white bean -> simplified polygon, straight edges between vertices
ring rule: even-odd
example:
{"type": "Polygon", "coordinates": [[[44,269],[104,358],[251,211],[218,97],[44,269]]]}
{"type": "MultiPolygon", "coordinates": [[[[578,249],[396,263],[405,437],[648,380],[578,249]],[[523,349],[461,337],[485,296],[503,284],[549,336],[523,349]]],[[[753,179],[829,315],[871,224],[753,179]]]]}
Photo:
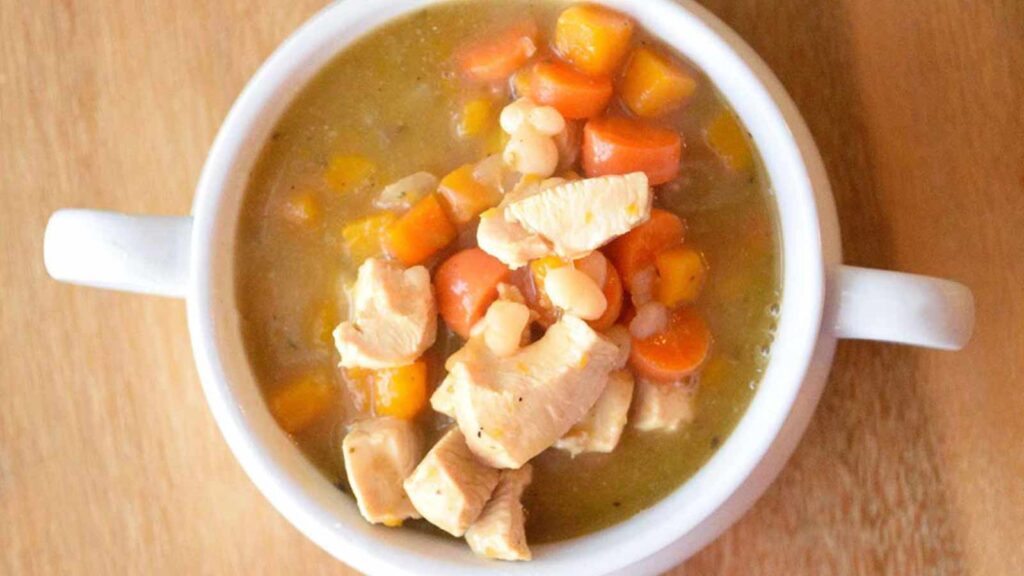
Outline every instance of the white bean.
{"type": "Polygon", "coordinates": [[[562,132],[565,128],[565,121],[561,114],[553,107],[545,106],[533,108],[529,113],[528,121],[534,128],[543,134],[550,136],[554,136],[562,132]]]}
{"type": "Polygon", "coordinates": [[[630,324],[629,329],[634,338],[641,340],[645,339],[664,330],[668,323],[668,309],[662,304],[656,301],[652,301],[638,307],[636,315],[630,324]]]}
{"type": "Polygon", "coordinates": [[[521,345],[523,333],[530,321],[530,312],[528,307],[521,303],[498,300],[489,307],[484,319],[485,325],[483,335],[485,343],[492,352],[499,356],[508,356],[516,352],[521,345]]]}
{"type": "Polygon", "coordinates": [[[569,266],[565,266],[548,271],[544,281],[545,289],[550,300],[557,307],[584,320],[595,320],[601,317],[607,308],[607,300],[599,286],[585,273],[569,266]]]}

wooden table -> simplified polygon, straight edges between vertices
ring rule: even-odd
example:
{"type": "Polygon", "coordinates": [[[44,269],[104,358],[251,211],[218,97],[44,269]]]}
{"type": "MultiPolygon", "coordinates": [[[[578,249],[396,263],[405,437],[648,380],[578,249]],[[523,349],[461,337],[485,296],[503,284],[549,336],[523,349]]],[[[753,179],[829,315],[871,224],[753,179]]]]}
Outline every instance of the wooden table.
{"type": "MultiPolygon", "coordinates": [[[[338,574],[346,571],[284,521],[257,492],[227,450],[203,401],[190,354],[182,302],[60,286],[43,273],[42,229],[51,210],[72,205],[177,215],[188,211],[194,184],[217,128],[247,78],[283,38],[324,3],[320,0],[134,2],[130,0],[76,2],[4,0],[0,7],[0,446],[0,574],[338,574]]],[[[791,463],[757,506],[723,537],[674,574],[1024,574],[1024,63],[1024,4],[1018,0],[778,0],[710,0],[708,6],[747,39],[777,73],[804,113],[829,167],[844,230],[844,251],[850,263],[952,277],[973,287],[978,303],[978,331],[962,353],[940,353],[869,343],[843,343],[818,413],[791,463]]]]}

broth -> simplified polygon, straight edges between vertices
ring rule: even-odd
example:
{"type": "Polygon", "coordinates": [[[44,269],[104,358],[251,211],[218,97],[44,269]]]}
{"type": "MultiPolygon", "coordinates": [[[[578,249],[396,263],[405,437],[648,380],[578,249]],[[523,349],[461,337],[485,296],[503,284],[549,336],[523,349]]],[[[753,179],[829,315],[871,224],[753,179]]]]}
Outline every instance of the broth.
{"type": "MultiPolygon", "coordinates": [[[[347,425],[360,414],[328,332],[347,314],[342,287],[355,279],[356,264],[347,259],[342,234],[345,224],[376,211],[371,201],[384,185],[413,172],[426,171],[441,175],[493,151],[493,138],[458,138],[453,121],[468,98],[489,97],[500,107],[509,96],[465,87],[449,72],[453,53],[464,39],[479,37],[526,13],[534,16],[543,30],[550,30],[564,2],[453,2],[430,7],[372,32],[339,54],[302,90],[280,120],[251,175],[241,215],[236,262],[238,301],[246,350],[263,394],[271,394],[291,379],[311,372],[343,389],[330,413],[292,438],[328,479],[347,491],[340,445],[347,425]],[[325,182],[324,172],[339,154],[371,158],[374,166],[361,185],[341,195],[325,182]],[[304,226],[295,226],[289,204],[298,194],[307,200],[311,216],[304,226]]],[[[701,248],[711,269],[697,305],[715,337],[711,355],[699,374],[695,421],[674,433],[640,432],[628,426],[618,447],[610,453],[572,456],[551,448],[533,460],[535,478],[524,499],[530,543],[552,542],[585,534],[614,524],[657,502],[693,475],[725,440],[747,407],[764,370],[778,312],[780,267],[774,206],[766,176],[755,153],[755,168],[739,173],[729,170],[706,143],[702,130],[727,106],[704,75],[698,73],[698,90],[689,104],[661,121],[682,133],[685,143],[680,178],[660,188],[654,204],[683,216],[687,224],[686,242],[701,248]]],[[[462,342],[440,323],[438,341],[430,351],[432,388],[445,376],[441,360],[462,342]]],[[[416,420],[433,440],[450,420],[429,410],[416,420]]],[[[639,28],[633,42],[658,43],[639,28]]]]}

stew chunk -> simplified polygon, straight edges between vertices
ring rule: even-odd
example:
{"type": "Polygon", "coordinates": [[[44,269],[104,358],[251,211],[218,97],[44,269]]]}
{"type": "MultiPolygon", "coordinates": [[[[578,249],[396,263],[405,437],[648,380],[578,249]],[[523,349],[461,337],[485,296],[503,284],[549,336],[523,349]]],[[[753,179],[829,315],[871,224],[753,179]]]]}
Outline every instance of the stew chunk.
{"type": "Polygon", "coordinates": [[[567,315],[550,327],[543,337],[509,356],[499,357],[479,338],[471,338],[463,348],[450,357],[446,365],[452,386],[451,401],[459,427],[465,435],[470,449],[484,462],[499,468],[519,468],[533,457],[551,446],[587,413],[604,390],[610,372],[622,367],[618,347],[595,332],[582,319],[567,315]]]}
{"type": "Polygon", "coordinates": [[[341,358],[341,367],[379,369],[412,364],[435,341],[437,316],[429,273],[425,267],[417,266],[404,270],[396,264],[375,258],[366,261],[360,266],[351,299],[351,319],[339,325],[334,332],[335,343],[341,358]]]}
{"type": "Polygon", "coordinates": [[[452,428],[434,446],[404,482],[405,490],[418,512],[434,525],[457,537],[462,536],[471,523],[477,519],[498,482],[499,472],[479,461],[468,448],[464,437],[458,428],[452,428]]]}
{"type": "Polygon", "coordinates": [[[528,464],[517,470],[506,470],[501,472],[498,484],[480,516],[468,529],[465,536],[467,543],[476,554],[489,558],[510,561],[531,559],[531,553],[527,545],[525,530],[525,515],[521,500],[524,490],[532,482],[532,467],[528,464]]]}
{"type": "Polygon", "coordinates": [[[617,445],[627,421],[628,412],[632,401],[634,382],[631,372],[627,370],[618,370],[610,375],[605,390],[588,413],[571,428],[569,432],[556,442],[555,447],[566,451],[574,456],[587,452],[611,453],[617,445]]]}
{"type": "Polygon", "coordinates": [[[683,383],[655,383],[640,379],[636,385],[636,393],[632,423],[635,428],[642,431],[655,431],[674,432],[682,425],[691,422],[694,417],[694,390],[683,383]]]}
{"type": "Polygon", "coordinates": [[[357,422],[344,439],[342,444],[346,473],[361,514],[371,523],[380,523],[390,526],[399,526],[406,518],[420,518],[402,487],[403,481],[414,468],[422,453],[421,439],[412,422],[386,417],[357,422]]]}

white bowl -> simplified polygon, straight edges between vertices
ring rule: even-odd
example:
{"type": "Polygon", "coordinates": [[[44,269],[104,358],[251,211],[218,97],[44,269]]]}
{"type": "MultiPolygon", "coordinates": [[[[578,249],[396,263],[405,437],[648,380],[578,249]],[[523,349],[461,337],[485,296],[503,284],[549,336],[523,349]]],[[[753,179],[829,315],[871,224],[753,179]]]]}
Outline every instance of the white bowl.
{"type": "Polygon", "coordinates": [[[387,21],[442,0],[344,0],[324,8],[278,48],[248,84],[230,112],[212,148],[198,186],[192,217],[141,217],[83,210],[63,210],[54,214],[47,228],[44,257],[51,276],[75,283],[187,298],[193,349],[209,405],[231,449],[259,489],[288,520],[330,554],[360,570],[375,574],[514,574],[555,575],[654,574],[680,562],[715,538],[751,506],[776,476],[802,435],[820,396],[838,337],[875,339],[951,349],[965,345],[973,327],[973,300],[967,288],[952,282],[892,272],[859,269],[841,265],[839,230],[826,173],[806,126],[779,82],[747,45],[717,19],[692,2],[607,0],[600,2],[625,13],[702,68],[742,119],[762,156],[777,205],[782,244],[782,302],[777,333],[765,375],[745,415],[714,456],[695,475],[662,501],[615,526],[576,539],[533,547],[534,561],[515,565],[475,558],[461,541],[368,525],[360,516],[353,501],[322,477],[274,422],[265,407],[243,351],[234,291],[234,246],[240,205],[252,167],[279,117],[306,83],[341,50],[387,21]]]}

